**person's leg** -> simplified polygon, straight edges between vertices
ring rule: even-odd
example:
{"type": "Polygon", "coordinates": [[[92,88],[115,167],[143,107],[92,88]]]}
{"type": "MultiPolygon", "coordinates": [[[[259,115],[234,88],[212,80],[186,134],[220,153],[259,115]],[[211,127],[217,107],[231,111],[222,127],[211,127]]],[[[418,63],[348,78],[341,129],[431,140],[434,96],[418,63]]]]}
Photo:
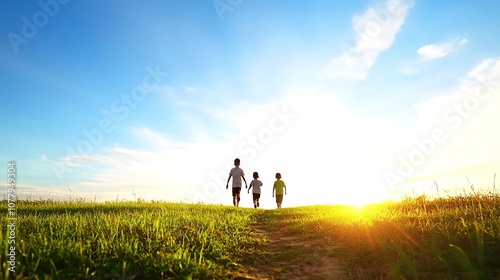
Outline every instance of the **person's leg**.
{"type": "Polygon", "coordinates": [[[233,200],[232,198],[233,204],[233,206],[236,206],[236,193],[234,188],[232,188],[232,196],[233,200]]]}
{"type": "Polygon", "coordinates": [[[238,207],[240,199],[240,190],[242,189],[238,188],[233,188],[232,192],[233,196],[233,205],[237,207],[238,207]]]}

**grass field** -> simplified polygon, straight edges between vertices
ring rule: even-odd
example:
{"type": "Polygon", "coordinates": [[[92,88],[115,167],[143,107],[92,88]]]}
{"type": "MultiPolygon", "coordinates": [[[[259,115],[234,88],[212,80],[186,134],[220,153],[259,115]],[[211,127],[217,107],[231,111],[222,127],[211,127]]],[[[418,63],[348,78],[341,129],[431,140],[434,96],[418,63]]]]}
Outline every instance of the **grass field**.
{"type": "MultiPolygon", "coordinates": [[[[321,279],[325,273],[342,270],[340,278],[349,279],[500,279],[500,196],[475,196],[455,197],[430,201],[423,197],[409,199],[396,203],[386,203],[359,208],[344,206],[310,206],[272,210],[246,209],[221,206],[143,202],[93,203],[89,202],[17,201],[16,248],[16,273],[9,272],[6,256],[8,251],[8,228],[0,231],[1,270],[0,279],[211,279],[233,278],[246,279],[264,277],[278,279],[298,278],[303,279],[321,279]]],[[[2,215],[0,224],[7,225],[6,215],[2,215]]]]}
{"type": "Polygon", "coordinates": [[[362,209],[342,206],[323,206],[294,208],[272,213],[272,219],[286,221],[289,231],[328,239],[338,244],[336,252],[343,263],[350,279],[500,279],[500,198],[496,196],[468,196],[426,201],[424,197],[406,200],[400,203],[387,203],[368,206],[362,209]]]}
{"type": "MultiPolygon", "coordinates": [[[[229,207],[162,203],[70,203],[45,201],[43,202],[17,202],[18,227],[16,237],[17,260],[16,275],[19,279],[25,275],[31,278],[76,279],[90,278],[105,279],[131,279],[135,277],[142,279],[176,278],[180,279],[199,278],[223,278],[230,270],[231,264],[241,252],[241,244],[254,242],[247,235],[249,230],[248,225],[254,212],[243,209],[234,209],[229,207]]],[[[7,252],[6,231],[2,230],[0,251],[7,252]]],[[[4,279],[8,271],[4,253],[2,257],[2,268],[0,274],[4,279]]],[[[2,219],[2,224],[8,223],[2,219]]]]}

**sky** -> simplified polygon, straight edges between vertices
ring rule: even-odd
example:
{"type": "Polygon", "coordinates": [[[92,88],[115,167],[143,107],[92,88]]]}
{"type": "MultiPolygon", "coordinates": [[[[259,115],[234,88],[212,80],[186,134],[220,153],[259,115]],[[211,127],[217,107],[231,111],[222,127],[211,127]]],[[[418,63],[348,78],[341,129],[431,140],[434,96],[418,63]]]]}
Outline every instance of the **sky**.
{"type": "MultiPolygon", "coordinates": [[[[500,2],[491,0],[467,1],[394,0],[346,1],[183,0],[113,1],[39,0],[23,2],[9,0],[0,2],[0,75],[1,79],[0,124],[0,186],[6,191],[9,161],[16,164],[16,191],[21,199],[89,200],[108,201],[140,199],[232,205],[231,190],[224,188],[235,158],[239,158],[248,184],[256,170],[263,182],[261,204],[264,208],[276,207],[271,194],[276,172],[280,172],[287,187],[283,207],[318,204],[361,204],[414,195],[442,196],[497,190],[496,175],[500,170],[500,110],[500,35],[498,30],[500,2]]],[[[252,207],[251,195],[243,189],[241,206],[252,207]]]]}

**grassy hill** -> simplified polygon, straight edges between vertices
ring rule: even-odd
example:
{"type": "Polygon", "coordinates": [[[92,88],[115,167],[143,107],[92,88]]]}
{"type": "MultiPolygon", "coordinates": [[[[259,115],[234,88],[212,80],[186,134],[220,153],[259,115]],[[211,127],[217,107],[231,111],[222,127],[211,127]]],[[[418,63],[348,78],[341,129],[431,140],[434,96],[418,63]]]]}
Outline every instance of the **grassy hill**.
{"type": "MultiPolygon", "coordinates": [[[[15,232],[15,244],[9,244],[10,230],[8,226],[0,231],[0,279],[7,279],[249,279],[258,278],[281,279],[386,279],[500,279],[500,197],[476,195],[465,197],[454,197],[429,201],[424,197],[408,199],[397,203],[387,203],[357,208],[345,206],[310,206],[272,210],[246,209],[223,206],[144,202],[92,203],[88,202],[18,201],[15,232]],[[9,271],[9,255],[11,245],[15,245],[15,273],[9,271]]],[[[5,214],[0,219],[2,226],[11,222],[5,214]]]]}

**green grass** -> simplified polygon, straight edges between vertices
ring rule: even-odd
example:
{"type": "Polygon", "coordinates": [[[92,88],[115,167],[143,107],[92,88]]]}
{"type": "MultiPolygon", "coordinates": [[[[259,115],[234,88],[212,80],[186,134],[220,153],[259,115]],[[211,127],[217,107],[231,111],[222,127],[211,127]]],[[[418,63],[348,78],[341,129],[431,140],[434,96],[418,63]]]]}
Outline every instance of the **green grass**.
{"type": "MultiPolygon", "coordinates": [[[[149,279],[172,278],[180,279],[199,278],[220,278],[229,277],[228,272],[232,263],[237,260],[243,249],[242,244],[254,242],[247,235],[249,230],[248,223],[255,211],[247,211],[231,207],[179,204],[155,203],[76,203],[44,201],[40,202],[21,202],[17,203],[18,223],[16,238],[16,278],[27,276],[31,278],[74,279],[92,278],[97,279],[149,279]]],[[[0,277],[6,279],[8,271],[4,253],[0,257],[1,264],[0,277]]],[[[0,232],[0,252],[6,252],[6,232],[4,228],[0,232]]],[[[6,224],[4,215],[0,223],[6,224]]]]}
{"type": "MultiPolygon", "coordinates": [[[[336,245],[330,251],[340,259],[352,279],[500,279],[500,199],[499,195],[489,196],[475,195],[464,197],[453,197],[429,201],[424,197],[406,199],[402,202],[371,205],[361,209],[345,206],[308,206],[276,210],[244,209],[225,206],[218,206],[151,202],[95,203],[85,202],[17,201],[16,257],[16,274],[8,275],[6,259],[8,230],[5,226],[0,232],[0,279],[215,279],[232,278],[243,270],[239,264],[249,260],[266,259],[266,265],[289,260],[290,267],[320,257],[307,255],[309,251],[296,248],[290,252],[304,256],[291,256],[279,253],[259,256],[255,249],[266,245],[268,240],[249,234],[257,219],[270,227],[283,227],[287,233],[315,238],[327,239],[336,245]]],[[[6,215],[1,215],[0,224],[7,224],[6,215]]]]}
{"type": "Polygon", "coordinates": [[[476,196],[456,197],[429,201],[424,197],[410,198],[398,203],[386,203],[368,206],[363,209],[345,206],[322,206],[290,208],[274,213],[275,219],[286,221],[289,225],[289,231],[321,237],[326,237],[341,245],[337,252],[341,257],[352,279],[500,279],[500,196],[476,196]]]}

